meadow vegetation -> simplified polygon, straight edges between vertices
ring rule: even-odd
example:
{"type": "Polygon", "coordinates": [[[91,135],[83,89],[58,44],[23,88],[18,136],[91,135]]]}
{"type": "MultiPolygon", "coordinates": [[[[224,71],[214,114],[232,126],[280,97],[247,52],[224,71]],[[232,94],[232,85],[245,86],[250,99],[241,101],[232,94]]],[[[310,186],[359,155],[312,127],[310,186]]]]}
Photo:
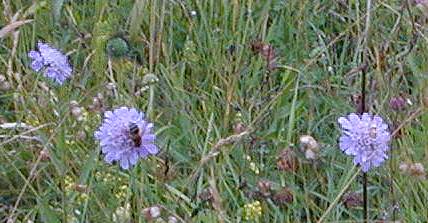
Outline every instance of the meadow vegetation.
{"type": "Polygon", "coordinates": [[[361,175],[360,170],[338,147],[340,132],[338,118],[357,111],[361,103],[361,73],[367,74],[365,101],[367,111],[383,117],[393,135],[388,159],[383,165],[368,172],[368,217],[375,222],[428,222],[428,184],[424,170],[428,163],[428,25],[428,3],[400,0],[137,0],[86,1],[74,0],[31,1],[27,0],[1,0],[0,7],[0,222],[296,222],[361,222],[363,218],[361,175]],[[105,163],[94,134],[100,125],[105,112],[122,106],[134,107],[144,112],[148,120],[153,123],[159,154],[140,161],[128,170],[105,163]],[[35,49],[38,41],[49,43],[67,55],[74,71],[72,77],[61,85],[32,70],[28,51],[35,49]]]}

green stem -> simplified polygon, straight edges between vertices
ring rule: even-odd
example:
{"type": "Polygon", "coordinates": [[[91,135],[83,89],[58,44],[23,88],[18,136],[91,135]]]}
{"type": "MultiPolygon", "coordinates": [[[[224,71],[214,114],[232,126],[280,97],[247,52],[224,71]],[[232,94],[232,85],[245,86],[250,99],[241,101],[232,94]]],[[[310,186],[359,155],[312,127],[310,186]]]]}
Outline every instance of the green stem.
{"type": "Polygon", "coordinates": [[[368,223],[368,201],[367,184],[367,174],[365,173],[363,173],[363,199],[364,207],[363,205],[364,211],[364,222],[367,223],[368,223]]]}

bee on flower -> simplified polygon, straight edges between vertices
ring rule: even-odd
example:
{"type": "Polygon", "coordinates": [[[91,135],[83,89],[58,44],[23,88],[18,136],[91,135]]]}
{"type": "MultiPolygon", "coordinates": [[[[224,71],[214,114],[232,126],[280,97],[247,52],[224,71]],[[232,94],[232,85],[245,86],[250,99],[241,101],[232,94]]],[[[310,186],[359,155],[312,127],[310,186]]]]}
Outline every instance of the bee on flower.
{"type": "Polygon", "coordinates": [[[100,143],[102,153],[105,155],[104,160],[110,164],[115,161],[118,161],[121,168],[128,169],[136,164],[139,159],[148,157],[150,155],[156,155],[159,151],[155,143],[155,134],[152,133],[153,124],[144,119],[144,113],[140,112],[133,108],[122,107],[114,110],[105,112],[103,123],[95,133],[95,137],[100,143]]]}

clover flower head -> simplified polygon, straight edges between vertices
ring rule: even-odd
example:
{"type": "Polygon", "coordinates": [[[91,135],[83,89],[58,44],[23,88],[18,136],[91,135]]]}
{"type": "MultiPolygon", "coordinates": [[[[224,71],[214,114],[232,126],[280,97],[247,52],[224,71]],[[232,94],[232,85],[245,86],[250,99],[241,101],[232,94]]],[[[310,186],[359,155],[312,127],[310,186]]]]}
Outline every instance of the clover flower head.
{"type": "Polygon", "coordinates": [[[150,155],[156,155],[159,151],[156,145],[154,144],[155,140],[155,136],[152,132],[153,124],[148,122],[144,118],[144,113],[140,112],[133,108],[121,107],[111,111],[105,112],[103,122],[94,135],[96,139],[100,142],[100,144],[105,161],[110,164],[114,161],[118,161],[120,166],[124,169],[128,169],[137,163],[140,158],[145,158],[150,155]]]}
{"type": "Polygon", "coordinates": [[[350,113],[347,117],[340,117],[338,120],[342,130],[342,134],[339,140],[339,148],[346,154],[354,157],[354,164],[361,166],[364,173],[374,167],[379,167],[388,157],[387,152],[390,148],[389,143],[391,139],[391,135],[388,129],[388,125],[384,123],[383,119],[377,115],[372,115],[368,113],[364,113],[360,116],[354,113],[350,113]]]}
{"type": "Polygon", "coordinates": [[[33,50],[28,53],[28,57],[32,59],[31,66],[32,69],[37,72],[43,70],[44,75],[59,84],[63,84],[65,80],[72,76],[72,68],[68,61],[68,58],[63,53],[47,44],[39,41],[37,45],[38,50],[33,50]]]}

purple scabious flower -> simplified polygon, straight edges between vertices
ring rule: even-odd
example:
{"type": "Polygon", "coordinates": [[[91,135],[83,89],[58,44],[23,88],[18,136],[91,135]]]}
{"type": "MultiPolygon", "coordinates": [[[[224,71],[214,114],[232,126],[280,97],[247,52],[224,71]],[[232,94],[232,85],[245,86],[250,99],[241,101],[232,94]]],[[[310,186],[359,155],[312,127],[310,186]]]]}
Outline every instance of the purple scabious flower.
{"type": "Polygon", "coordinates": [[[354,113],[350,113],[347,117],[340,117],[338,120],[342,130],[342,134],[339,140],[339,148],[346,154],[354,157],[354,164],[361,166],[364,173],[374,167],[379,167],[388,157],[387,152],[390,148],[389,143],[391,139],[391,135],[388,129],[388,125],[384,123],[383,119],[377,115],[372,115],[368,113],[364,113],[360,116],[354,113]]]}
{"type": "Polygon", "coordinates": [[[68,58],[63,53],[47,44],[39,41],[37,44],[38,51],[33,50],[28,53],[28,56],[32,59],[31,66],[32,69],[37,72],[43,70],[44,75],[59,84],[63,84],[65,80],[72,76],[72,68],[68,61],[68,58]]]}
{"type": "Polygon", "coordinates": [[[118,161],[120,166],[124,169],[128,169],[137,163],[139,158],[145,158],[150,155],[156,155],[159,151],[156,145],[154,144],[155,136],[152,132],[153,124],[148,122],[144,118],[144,113],[140,112],[133,108],[121,107],[111,111],[105,111],[103,123],[95,133],[94,136],[99,141],[105,161],[110,164],[114,161],[118,161]]]}

